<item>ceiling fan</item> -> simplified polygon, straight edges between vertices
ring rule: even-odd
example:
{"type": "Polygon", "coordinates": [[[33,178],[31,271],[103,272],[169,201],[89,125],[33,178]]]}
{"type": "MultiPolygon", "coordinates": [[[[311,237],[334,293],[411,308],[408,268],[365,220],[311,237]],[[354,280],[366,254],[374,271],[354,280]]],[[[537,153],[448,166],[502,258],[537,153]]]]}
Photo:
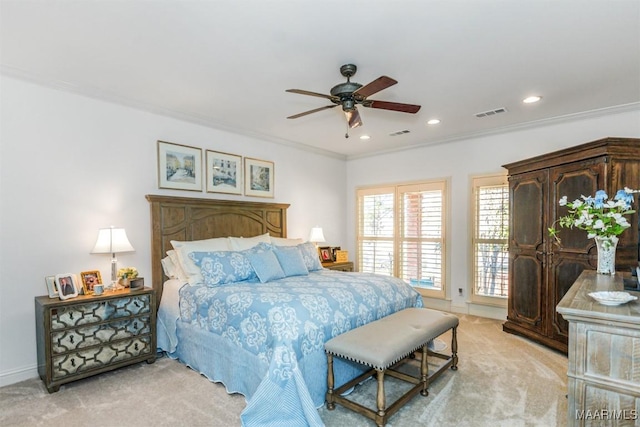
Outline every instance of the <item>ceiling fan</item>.
{"type": "MultiPolygon", "coordinates": [[[[364,86],[358,83],[349,80],[356,73],[357,69],[356,65],[350,64],[346,64],[340,67],[340,73],[348,80],[344,83],[340,83],[332,88],[329,95],[298,89],[287,89],[286,92],[294,93],[319,97],[329,99],[333,104],[314,109],[287,117],[289,119],[295,119],[310,114],[335,107],[340,105],[345,114],[349,128],[355,128],[362,125],[362,121],[356,105],[360,104],[365,107],[389,110],[414,114],[420,110],[421,106],[417,105],[383,101],[371,100],[366,98],[397,83],[397,81],[387,76],[382,76],[364,86]]],[[[348,139],[348,133],[344,136],[348,139]]]]}

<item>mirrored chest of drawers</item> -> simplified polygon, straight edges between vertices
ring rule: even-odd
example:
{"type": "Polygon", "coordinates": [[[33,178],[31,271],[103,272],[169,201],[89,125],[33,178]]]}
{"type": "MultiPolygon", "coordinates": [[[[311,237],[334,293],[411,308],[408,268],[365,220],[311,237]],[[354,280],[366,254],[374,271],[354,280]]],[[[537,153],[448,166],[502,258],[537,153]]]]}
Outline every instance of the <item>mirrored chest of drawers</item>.
{"type": "Polygon", "coordinates": [[[87,295],[65,300],[52,299],[47,296],[35,297],[38,368],[39,375],[50,393],[58,391],[62,384],[77,380],[143,361],[150,363],[155,362],[156,346],[156,311],[155,294],[151,288],[132,291],[128,290],[105,293],[99,296],[87,295]]]}

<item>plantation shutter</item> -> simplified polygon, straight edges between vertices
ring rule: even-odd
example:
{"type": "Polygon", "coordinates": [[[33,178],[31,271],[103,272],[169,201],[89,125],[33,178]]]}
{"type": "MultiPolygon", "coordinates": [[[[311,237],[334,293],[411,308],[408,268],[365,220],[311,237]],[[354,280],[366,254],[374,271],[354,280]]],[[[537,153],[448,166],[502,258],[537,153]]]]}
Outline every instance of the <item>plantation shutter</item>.
{"type": "Polygon", "coordinates": [[[443,290],[444,242],[444,182],[439,182],[398,186],[398,196],[402,203],[399,218],[399,228],[400,232],[399,241],[399,277],[416,287],[434,290],[443,290]]]}
{"type": "Polygon", "coordinates": [[[390,276],[394,275],[394,264],[395,212],[395,191],[393,187],[385,187],[374,189],[361,189],[357,191],[358,205],[358,253],[359,267],[357,271],[381,274],[390,276]]]}
{"type": "Polygon", "coordinates": [[[506,298],[508,294],[508,249],[509,191],[505,176],[499,176],[474,178],[474,223],[473,246],[474,284],[473,297],[486,298],[506,298]]]}

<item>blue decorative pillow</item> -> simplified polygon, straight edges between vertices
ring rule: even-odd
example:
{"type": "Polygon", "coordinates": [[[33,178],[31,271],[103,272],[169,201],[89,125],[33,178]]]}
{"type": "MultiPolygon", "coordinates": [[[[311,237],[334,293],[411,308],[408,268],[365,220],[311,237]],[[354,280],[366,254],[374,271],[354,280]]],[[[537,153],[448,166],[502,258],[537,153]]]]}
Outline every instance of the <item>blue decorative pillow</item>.
{"type": "Polygon", "coordinates": [[[257,253],[267,251],[273,251],[275,247],[273,244],[269,243],[260,242],[255,246],[249,249],[248,249],[241,251],[244,254],[257,253]]]}
{"type": "Polygon", "coordinates": [[[204,280],[205,285],[211,287],[233,282],[245,281],[256,277],[255,273],[247,257],[242,252],[228,251],[217,251],[215,252],[190,252],[189,256],[195,264],[199,267],[204,280]]]}
{"type": "Polygon", "coordinates": [[[261,252],[249,253],[246,256],[262,284],[276,279],[284,278],[285,274],[280,265],[274,251],[265,251],[261,252]]]}
{"type": "Polygon", "coordinates": [[[291,247],[286,247],[276,247],[274,252],[286,277],[293,276],[306,275],[310,274],[306,266],[301,252],[299,248],[295,246],[291,247]]]}
{"type": "Polygon", "coordinates": [[[319,270],[323,268],[319,258],[318,251],[315,245],[311,242],[307,242],[297,246],[300,250],[304,260],[306,266],[309,272],[319,270]]]}

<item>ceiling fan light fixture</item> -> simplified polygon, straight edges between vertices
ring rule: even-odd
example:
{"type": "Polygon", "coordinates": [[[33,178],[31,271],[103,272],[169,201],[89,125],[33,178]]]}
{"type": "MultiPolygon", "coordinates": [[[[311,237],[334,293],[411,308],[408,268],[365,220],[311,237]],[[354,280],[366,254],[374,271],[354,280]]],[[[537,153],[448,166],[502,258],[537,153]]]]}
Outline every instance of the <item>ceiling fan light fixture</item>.
{"type": "Polygon", "coordinates": [[[369,140],[371,137],[368,135],[361,135],[359,138],[362,140],[369,140]]]}
{"type": "Polygon", "coordinates": [[[427,124],[430,125],[435,125],[440,123],[440,120],[438,119],[431,119],[427,121],[427,124]]]}
{"type": "Polygon", "coordinates": [[[342,102],[342,107],[345,112],[353,111],[355,107],[355,103],[353,99],[344,99],[342,102]]]}

